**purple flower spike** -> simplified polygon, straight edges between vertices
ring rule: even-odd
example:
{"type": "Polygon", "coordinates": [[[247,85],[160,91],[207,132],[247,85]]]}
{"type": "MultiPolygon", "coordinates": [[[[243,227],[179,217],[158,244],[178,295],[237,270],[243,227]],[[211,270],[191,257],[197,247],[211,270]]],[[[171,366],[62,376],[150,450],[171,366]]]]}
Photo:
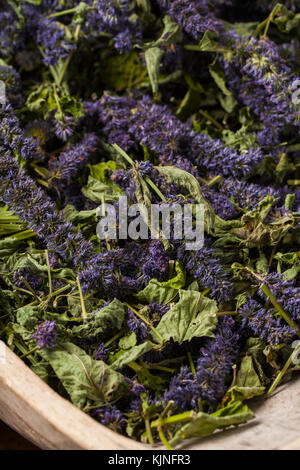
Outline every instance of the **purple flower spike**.
{"type": "Polygon", "coordinates": [[[48,347],[50,348],[54,348],[55,347],[56,339],[58,335],[56,331],[56,321],[52,321],[44,320],[46,321],[42,324],[37,326],[36,334],[32,335],[32,339],[36,339],[38,347],[41,349],[44,349],[48,347]]]}

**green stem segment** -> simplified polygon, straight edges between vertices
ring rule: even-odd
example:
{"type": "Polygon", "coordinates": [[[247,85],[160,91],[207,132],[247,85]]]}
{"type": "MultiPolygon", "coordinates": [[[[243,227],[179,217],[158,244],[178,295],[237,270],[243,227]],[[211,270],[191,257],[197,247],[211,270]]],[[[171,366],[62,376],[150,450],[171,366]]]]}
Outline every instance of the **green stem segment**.
{"type": "Polygon", "coordinates": [[[151,428],[156,428],[160,425],[162,426],[179,424],[180,423],[186,423],[191,421],[194,419],[195,413],[192,411],[188,411],[183,413],[182,413],[168,417],[169,418],[161,419],[161,418],[152,422],[151,424],[151,428]]]}
{"type": "Polygon", "coordinates": [[[66,285],[55,291],[51,294],[49,293],[48,297],[47,295],[47,300],[53,297],[55,297],[60,294],[64,292],[71,287],[69,286],[71,285],[66,285]]]}
{"type": "Polygon", "coordinates": [[[199,112],[201,115],[210,121],[215,125],[215,127],[222,131],[224,130],[223,126],[216,121],[212,116],[205,111],[200,109],[199,112]]]}
{"type": "Polygon", "coordinates": [[[160,421],[167,415],[169,411],[172,407],[174,405],[174,401],[170,400],[165,408],[161,414],[160,419],[160,421]]]}
{"type": "Polygon", "coordinates": [[[264,279],[260,276],[247,267],[243,269],[245,269],[249,272],[257,279],[261,282],[260,288],[270,301],[281,316],[286,322],[290,327],[294,329],[299,337],[300,337],[300,331],[297,325],[296,324],[285,311],[282,307],[277,301],[276,298],[265,283],[264,284],[264,279]]]}
{"type": "Polygon", "coordinates": [[[115,143],[111,146],[124,158],[125,158],[130,165],[135,168],[135,164],[134,162],[125,151],[121,148],[115,143]]]}
{"type": "Polygon", "coordinates": [[[145,420],[145,427],[148,440],[151,446],[155,445],[154,444],[154,440],[152,435],[152,431],[151,429],[149,417],[146,417],[145,420]]]}
{"type": "Polygon", "coordinates": [[[66,59],[63,66],[59,76],[58,75],[57,85],[60,87],[65,75],[66,71],[71,60],[73,53],[72,55],[72,51],[66,59]]]}
{"type": "Polygon", "coordinates": [[[78,277],[76,277],[76,280],[79,292],[81,305],[82,311],[82,317],[84,321],[86,320],[87,316],[87,314],[85,306],[84,298],[81,287],[80,282],[78,277]]]}
{"type": "Polygon", "coordinates": [[[50,263],[49,261],[48,250],[45,250],[46,264],[47,262],[48,278],[49,288],[49,292],[50,298],[52,295],[52,287],[51,270],[50,263]]]}
{"type": "Polygon", "coordinates": [[[41,301],[40,297],[38,296],[30,285],[27,281],[22,275],[21,278],[23,282],[34,297],[37,301],[41,301]]]}
{"type": "Polygon", "coordinates": [[[161,344],[164,344],[165,342],[164,338],[160,335],[160,334],[147,319],[131,306],[125,302],[123,303],[137,316],[147,325],[148,325],[150,329],[154,332],[159,339],[161,344]]]}
{"type": "Polygon", "coordinates": [[[225,311],[221,312],[217,312],[216,315],[217,317],[228,316],[236,316],[238,313],[235,311],[225,311]]]}
{"type": "Polygon", "coordinates": [[[37,351],[39,348],[40,347],[36,346],[34,348],[27,352],[21,355],[20,358],[24,358],[33,353],[37,351]]]}
{"type": "Polygon", "coordinates": [[[166,199],[165,197],[153,182],[148,176],[145,176],[145,180],[149,185],[156,193],[161,199],[162,201],[166,201],[166,199]]]}
{"type": "Polygon", "coordinates": [[[190,352],[187,352],[187,355],[189,362],[191,370],[195,377],[196,377],[196,371],[193,361],[192,356],[190,352]]]}
{"type": "Polygon", "coordinates": [[[270,388],[267,394],[267,397],[270,397],[283,378],[291,364],[293,363],[300,349],[300,344],[298,344],[298,345],[293,352],[290,357],[287,361],[283,368],[277,376],[270,388]]]}
{"type": "Polygon", "coordinates": [[[280,4],[278,4],[274,9],[269,16],[266,21],[266,24],[264,32],[262,37],[265,39],[267,38],[268,31],[271,23],[277,14],[281,9],[282,5],[280,4]]]}
{"type": "Polygon", "coordinates": [[[172,369],[164,366],[162,366],[155,364],[145,363],[141,361],[140,361],[143,366],[148,369],[154,370],[158,370],[169,373],[174,374],[176,371],[176,369],[172,369]]]}
{"type": "MultiPolygon", "coordinates": [[[[57,86],[58,84],[58,77],[55,67],[50,65],[49,68],[50,71],[53,77],[56,84],[57,86]]],[[[43,58],[45,58],[45,54],[43,50],[39,45],[38,47],[39,51],[43,58]]]]}
{"type": "Polygon", "coordinates": [[[174,401],[170,400],[172,401],[169,401],[158,420],[157,429],[158,433],[162,443],[163,443],[167,450],[173,450],[173,449],[166,438],[163,431],[163,425],[165,421],[164,419],[167,414],[172,407],[174,403],[174,401]]]}
{"type": "Polygon", "coordinates": [[[162,426],[160,425],[158,425],[157,430],[162,443],[163,443],[167,450],[173,450],[173,449],[167,440],[163,432],[162,426]]]}
{"type": "Polygon", "coordinates": [[[263,28],[264,28],[264,32],[262,36],[263,39],[267,38],[268,31],[271,23],[280,11],[282,7],[282,4],[278,3],[268,17],[261,23],[258,26],[254,34],[256,37],[259,36],[263,28]]]}
{"type": "Polygon", "coordinates": [[[217,183],[222,179],[221,175],[217,175],[208,182],[207,186],[211,187],[215,185],[217,183]]]}
{"type": "MultiPolygon", "coordinates": [[[[53,95],[56,103],[57,109],[60,115],[63,116],[62,110],[60,104],[58,95],[56,90],[56,86],[54,84],[53,86],[53,95]]],[[[59,81],[57,81],[57,86],[61,86],[59,84],[59,81]]]]}
{"type": "Polygon", "coordinates": [[[49,18],[59,17],[74,13],[77,11],[77,7],[75,7],[73,8],[58,12],[52,14],[47,17],[47,18],[51,19],[49,18]]]}
{"type": "Polygon", "coordinates": [[[110,345],[124,334],[126,330],[124,328],[116,334],[109,340],[105,343],[105,347],[108,347],[110,345]]]}
{"type": "MultiPolygon", "coordinates": [[[[133,168],[137,168],[136,167],[135,163],[128,154],[115,143],[112,146],[133,168]]],[[[144,179],[149,185],[156,193],[161,199],[161,200],[166,201],[166,199],[165,197],[159,189],[147,175],[144,179]]]]}
{"type": "Polygon", "coordinates": [[[260,288],[262,291],[269,299],[275,308],[290,327],[294,329],[299,337],[300,337],[300,331],[297,325],[296,324],[285,311],[277,301],[275,297],[265,283],[260,286],[260,288]]]}

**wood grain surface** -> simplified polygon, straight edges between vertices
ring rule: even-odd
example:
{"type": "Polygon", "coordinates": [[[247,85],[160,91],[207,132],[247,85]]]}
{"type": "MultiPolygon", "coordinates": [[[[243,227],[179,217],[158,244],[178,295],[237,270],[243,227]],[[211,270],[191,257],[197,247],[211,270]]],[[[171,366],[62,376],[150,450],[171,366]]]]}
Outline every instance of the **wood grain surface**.
{"type": "Polygon", "coordinates": [[[47,385],[35,374],[8,348],[0,341],[2,352],[0,359],[0,418],[11,427],[42,449],[55,449],[70,450],[83,449],[98,450],[107,449],[111,450],[132,449],[145,449],[145,446],[118,434],[98,423],[93,419],[75,407],[68,401],[62,398],[47,385]]]}
{"type": "MultiPolygon", "coordinates": [[[[5,357],[0,356],[0,418],[10,426],[39,447],[43,449],[60,449],[73,450],[77,449],[120,450],[125,449],[130,450],[149,449],[150,447],[119,435],[98,423],[58,395],[37,376],[10,350],[0,341],[0,346],[5,353],[5,357]]],[[[223,432],[217,433],[211,437],[184,444],[185,449],[236,449],[263,449],[267,450],[278,449],[295,449],[300,450],[300,377],[279,388],[272,398],[265,400],[258,399],[251,402],[251,408],[256,412],[256,418],[248,424],[223,432]]]]}

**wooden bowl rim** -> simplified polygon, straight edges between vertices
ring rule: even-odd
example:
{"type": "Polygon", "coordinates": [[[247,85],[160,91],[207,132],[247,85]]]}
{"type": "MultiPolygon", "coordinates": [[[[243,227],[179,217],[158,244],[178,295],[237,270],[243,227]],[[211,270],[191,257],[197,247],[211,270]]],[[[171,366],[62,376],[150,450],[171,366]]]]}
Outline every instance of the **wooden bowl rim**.
{"type": "Polygon", "coordinates": [[[4,343],[0,341],[1,354],[0,359],[0,418],[17,431],[25,436],[35,444],[44,449],[86,449],[109,450],[144,450],[149,449],[148,445],[140,443],[117,433],[96,421],[58,394],[39,377],[4,343]]]}
{"type": "MultiPolygon", "coordinates": [[[[42,449],[69,450],[160,450],[161,446],[152,447],[121,435],[100,424],[57,393],[41,379],[8,347],[0,340],[0,418],[10,426],[42,449]]],[[[300,392],[299,388],[300,376],[291,383],[283,385],[274,395],[264,403],[258,400],[251,405],[257,408],[257,417],[248,424],[216,433],[212,436],[184,443],[184,448],[200,450],[236,449],[300,450],[300,392]]]]}

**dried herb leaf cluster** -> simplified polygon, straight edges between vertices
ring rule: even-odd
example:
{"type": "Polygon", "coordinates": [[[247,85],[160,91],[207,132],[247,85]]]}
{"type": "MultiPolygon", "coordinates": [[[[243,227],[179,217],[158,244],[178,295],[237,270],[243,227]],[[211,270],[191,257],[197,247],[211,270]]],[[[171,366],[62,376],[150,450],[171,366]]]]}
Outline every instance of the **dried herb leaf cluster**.
{"type": "Polygon", "coordinates": [[[120,433],[148,443],[162,442],[168,449],[191,437],[201,437],[254,418],[245,401],[272,390],[296,368],[295,360],[300,321],[300,225],[300,143],[299,138],[300,116],[300,1],[290,0],[282,2],[223,0],[86,0],[0,0],[0,81],[5,84],[6,100],[0,107],[0,337],[50,386],[103,424],[120,433]],[[100,240],[96,232],[98,207],[110,203],[117,208],[122,194],[133,204],[203,204],[205,209],[205,245],[198,251],[187,251],[184,239],[100,240]]]}

